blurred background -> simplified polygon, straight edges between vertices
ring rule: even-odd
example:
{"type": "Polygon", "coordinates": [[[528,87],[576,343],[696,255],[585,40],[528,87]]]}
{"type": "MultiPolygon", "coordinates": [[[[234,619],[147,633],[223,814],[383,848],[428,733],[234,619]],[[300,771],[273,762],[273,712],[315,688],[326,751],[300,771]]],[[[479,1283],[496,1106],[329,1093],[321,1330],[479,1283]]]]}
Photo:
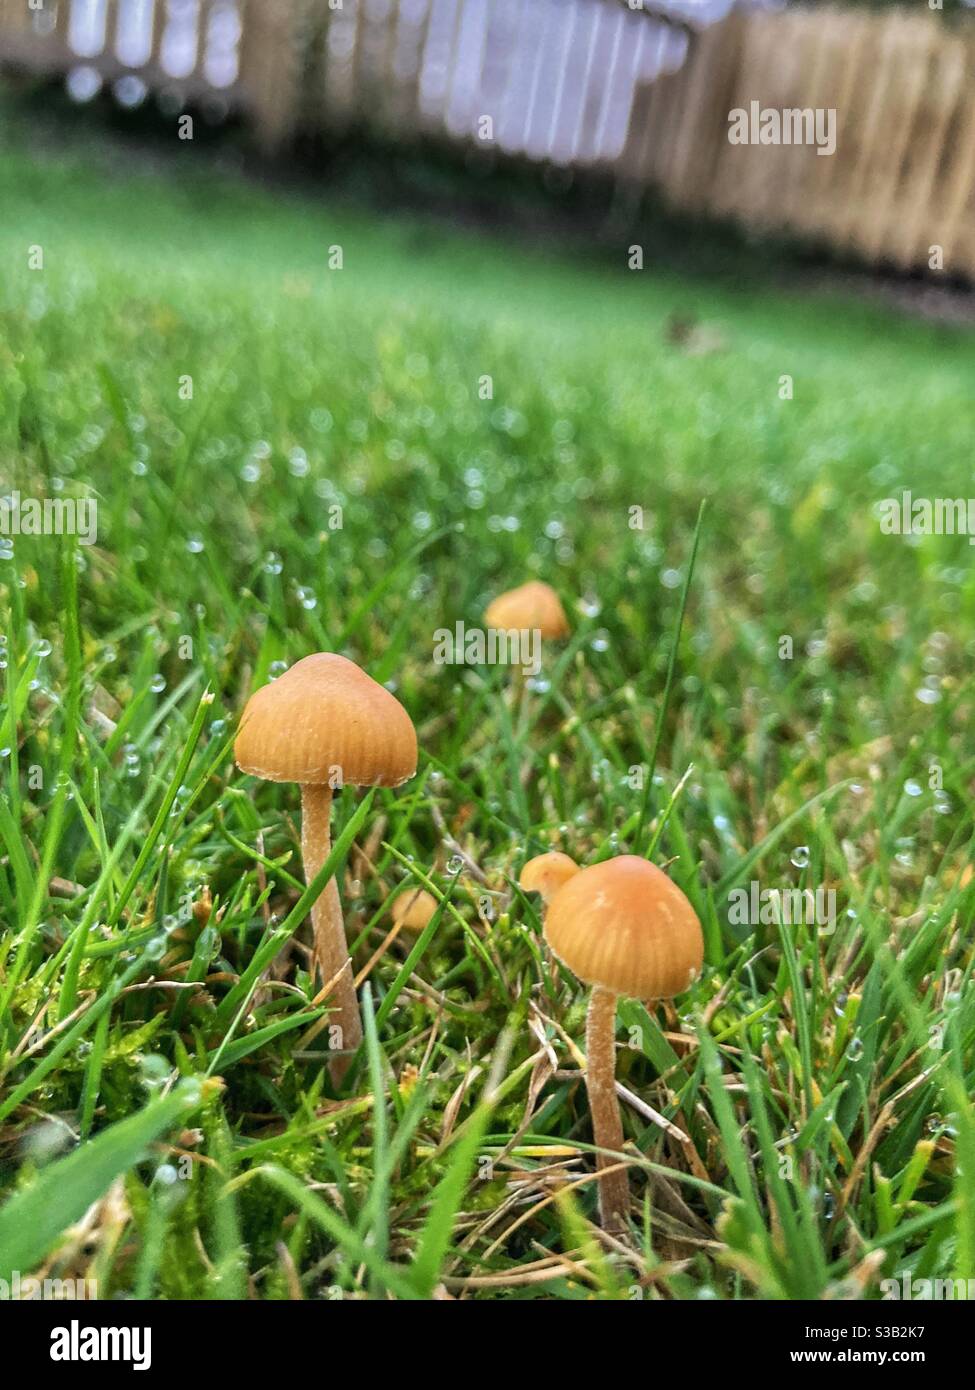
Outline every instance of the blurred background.
{"type": "Polygon", "coordinates": [[[77,104],[114,105],[143,133],[156,121],[171,134],[175,115],[194,112],[204,134],[219,132],[238,150],[259,150],[271,166],[302,157],[320,174],[339,153],[380,153],[373,177],[416,157],[446,162],[478,188],[521,179],[552,199],[593,196],[625,221],[653,197],[671,211],[730,222],[752,235],[785,234],[821,251],[900,271],[930,271],[965,278],[975,270],[975,23],[960,0],[938,6],[794,6],[760,0],[244,0],[0,0],[0,68],[22,90],[42,91],[50,107],[57,89],[77,104]],[[826,158],[808,146],[733,145],[728,140],[729,111],[760,107],[836,109],[836,153],[826,158]]]}

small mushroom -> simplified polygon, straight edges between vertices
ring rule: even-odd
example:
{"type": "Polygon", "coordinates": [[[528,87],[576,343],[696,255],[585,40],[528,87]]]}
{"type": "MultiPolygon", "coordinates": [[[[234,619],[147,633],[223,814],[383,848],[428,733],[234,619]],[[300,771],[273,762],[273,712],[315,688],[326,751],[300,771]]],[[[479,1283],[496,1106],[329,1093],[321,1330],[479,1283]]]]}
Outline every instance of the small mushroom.
{"type": "Polygon", "coordinates": [[[538,630],[543,640],[561,639],[569,635],[569,625],[559,597],[551,586],[541,581],[529,581],[519,587],[501,594],[490,603],[484,616],[489,626],[506,631],[526,629],[538,630]]]}
{"type": "Polygon", "coordinates": [[[411,892],[407,890],[397,898],[392,906],[391,913],[397,932],[404,929],[413,932],[420,932],[428,925],[438,909],[438,901],[424,888],[417,888],[411,892]]]}
{"type": "MultiPolygon", "coordinates": [[[[688,899],[666,874],[643,858],[625,855],[583,869],[568,879],[549,904],[543,933],[554,955],[584,982],[592,985],[586,1029],[586,1077],[595,1146],[618,1153],[625,1142],[615,1088],[615,1032],[616,1004],[619,996],[651,1001],[670,998],[685,991],[699,975],[703,960],[703,940],[700,923],[688,899]]],[[[626,1169],[617,1169],[599,1177],[600,1222],[607,1231],[624,1231],[629,1210],[629,1187],[626,1169]]],[[[618,1160],[603,1155],[597,1156],[597,1172],[612,1166],[618,1160]]]]}
{"type": "Polygon", "coordinates": [[[580,867],[567,855],[559,851],[549,851],[527,861],[523,867],[518,882],[520,887],[526,892],[538,892],[546,906],[555,894],[571,877],[580,872],[580,867]]]}
{"type": "MultiPolygon", "coordinates": [[[[348,659],[334,653],[317,653],[300,660],[278,679],[256,691],[246,705],[235,744],[235,758],[242,771],[268,781],[300,783],[302,803],[302,853],[306,882],[312,882],[331,852],[330,820],[333,791],[347,785],[396,787],[416,774],[417,736],[408,714],[394,696],[348,659]]],[[[333,875],[312,908],[315,956],[324,984],[333,981],[332,997],[336,1009],[330,1023],[338,1026],[344,1056],[334,1058],[330,1069],[334,1082],[340,1082],[363,1035],[337,884],[333,875]]]]}
{"type": "Polygon", "coordinates": [[[360,984],[369,976],[375,966],[389,950],[403,930],[413,933],[419,933],[430,923],[438,908],[438,903],[430,893],[420,887],[400,894],[391,905],[390,914],[393,920],[393,927],[358,974],[357,980],[360,984]]]}

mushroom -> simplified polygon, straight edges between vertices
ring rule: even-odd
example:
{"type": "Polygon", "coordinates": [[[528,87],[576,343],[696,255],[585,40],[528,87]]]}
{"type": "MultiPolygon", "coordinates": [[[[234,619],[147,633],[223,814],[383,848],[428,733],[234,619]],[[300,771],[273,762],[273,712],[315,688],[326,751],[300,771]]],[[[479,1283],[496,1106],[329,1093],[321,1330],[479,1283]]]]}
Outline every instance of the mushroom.
{"type": "MultiPolygon", "coordinates": [[[[302,659],[275,681],[257,690],[246,704],[235,744],[235,758],[242,771],[268,781],[300,783],[302,803],[302,854],[306,882],[311,883],[331,852],[330,820],[333,791],[345,785],[396,787],[416,774],[417,737],[409,715],[393,695],[348,659],[334,653],[317,653],[302,659]]],[[[334,1083],[340,1082],[363,1035],[336,880],[334,874],[311,909],[315,957],[324,985],[329,986],[335,1009],[331,1024],[338,1027],[338,1047],[348,1055],[334,1058],[330,1069],[334,1083]]]]}
{"type": "Polygon", "coordinates": [[[394,902],[391,911],[396,933],[403,929],[413,932],[422,931],[429,923],[438,909],[438,901],[424,888],[418,888],[411,892],[404,892],[394,902]]]}
{"type": "Polygon", "coordinates": [[[568,636],[569,628],[565,613],[558,595],[547,583],[538,580],[528,582],[495,598],[488,607],[484,616],[489,626],[508,631],[519,629],[538,630],[543,640],[558,639],[568,636]]]}
{"type": "Polygon", "coordinates": [[[523,652],[524,661],[533,664],[515,664],[509,698],[525,697],[524,675],[540,670],[542,642],[566,637],[570,631],[565,613],[558,595],[546,582],[536,580],[528,582],[495,598],[486,608],[485,617],[488,627],[510,634],[530,633],[531,653],[523,652]],[[538,633],[539,649],[535,651],[534,633],[538,633]]]}
{"type": "Polygon", "coordinates": [[[437,901],[430,893],[420,887],[402,894],[392,903],[391,914],[394,925],[355,978],[360,985],[371,973],[376,964],[383,958],[403,930],[414,933],[421,932],[430,923],[438,908],[437,901]]]}
{"type": "MultiPolygon", "coordinates": [[[[703,960],[703,939],[699,920],[686,896],[660,869],[640,857],[623,855],[578,871],[559,889],[549,904],[543,932],[554,955],[592,989],[587,1016],[586,1043],[586,1078],[595,1144],[599,1150],[621,1151],[624,1142],[621,1118],[615,1091],[615,1025],[617,997],[622,996],[650,1001],[671,998],[687,989],[699,975],[703,960]]],[[[601,1174],[598,1184],[600,1219],[605,1230],[617,1232],[625,1229],[629,1208],[629,1185],[625,1168],[601,1174]]],[[[618,1161],[601,1153],[597,1158],[597,1172],[618,1161]]]]}
{"type": "Polygon", "coordinates": [[[526,892],[538,892],[546,906],[555,894],[571,877],[580,872],[580,867],[567,855],[559,851],[549,851],[527,861],[523,867],[518,880],[519,886],[526,892]]]}

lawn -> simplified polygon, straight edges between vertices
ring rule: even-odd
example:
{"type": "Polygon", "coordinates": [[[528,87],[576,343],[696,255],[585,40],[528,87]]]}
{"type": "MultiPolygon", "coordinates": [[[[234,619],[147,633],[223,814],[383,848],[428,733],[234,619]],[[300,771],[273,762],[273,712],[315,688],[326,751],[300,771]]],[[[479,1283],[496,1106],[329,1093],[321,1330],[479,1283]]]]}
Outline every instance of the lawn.
{"type": "Polygon", "coordinates": [[[97,1280],[101,1297],[801,1298],[879,1296],[883,1279],[975,1276],[971,815],[975,580],[965,536],[884,536],[875,511],[883,497],[968,495],[975,419],[973,338],[822,293],[685,278],[616,258],[513,244],[412,216],[371,217],[323,191],[271,191],[196,164],[191,152],[148,174],[125,156],[24,155],[9,143],[0,156],[0,480],[24,496],[98,498],[98,538],[0,537],[0,1196],[0,1279],[15,1270],[97,1280]],[[367,1037],[338,1094],[326,1070],[324,1006],[314,1002],[296,787],[247,779],[233,766],[233,735],[249,692],[313,651],[342,651],[395,691],[419,732],[419,773],[399,790],[335,797],[339,877],[367,1037]],[[525,858],[550,847],[588,864],[621,852],[651,855],[689,896],[705,928],[706,967],[675,1004],[620,1003],[617,1074],[637,1103],[624,1105],[633,1210],[627,1239],[599,1240],[583,1062],[586,991],[544,948],[540,900],[515,886],[525,858]],[[435,664],[436,630],[480,623],[491,597],[534,576],[555,585],[570,617],[571,637],[546,648],[543,676],[523,684],[505,668],[435,664]],[[732,892],[832,891],[836,921],[823,925],[734,920],[732,892]],[[392,896],[419,881],[442,902],[431,929],[390,940],[392,896]],[[681,342],[673,315],[704,325],[681,342]]]}

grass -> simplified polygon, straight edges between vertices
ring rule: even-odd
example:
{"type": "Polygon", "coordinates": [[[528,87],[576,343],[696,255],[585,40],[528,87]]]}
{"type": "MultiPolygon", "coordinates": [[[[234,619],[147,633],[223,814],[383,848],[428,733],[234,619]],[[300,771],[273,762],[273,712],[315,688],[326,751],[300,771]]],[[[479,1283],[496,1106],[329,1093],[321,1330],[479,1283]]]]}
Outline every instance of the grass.
{"type": "Polygon", "coordinates": [[[101,1296],[165,1297],[769,1298],[878,1297],[882,1278],[975,1275],[971,811],[975,581],[965,537],[884,537],[873,510],[881,497],[968,495],[974,422],[972,339],[843,301],[670,276],[603,266],[414,220],[368,218],[324,198],[264,192],[183,161],[151,177],[68,152],[31,163],[8,144],[0,158],[0,475],[24,496],[97,496],[98,543],[19,536],[0,556],[3,704],[0,713],[0,1270],[97,1279],[101,1296]],[[340,1095],[328,1083],[324,1013],[311,984],[296,788],[253,782],[232,766],[232,734],[249,691],[311,650],[342,650],[395,690],[418,726],[419,775],[399,791],[338,796],[332,827],[349,936],[360,969],[391,932],[390,897],[420,882],[442,902],[427,932],[389,945],[362,988],[367,1039],[340,1095]],[[524,858],[550,846],[587,863],[628,850],[666,864],[703,919],[705,975],[676,1005],[620,1004],[618,1075],[637,1103],[624,1106],[634,1215],[629,1242],[599,1240],[581,1056],[585,993],[544,951],[538,903],[514,886],[524,858]],[[546,652],[544,679],[518,694],[504,669],[434,665],[434,631],[479,620],[491,596],[536,574],[557,586],[571,614],[572,638],[546,652]],[[835,890],[837,929],[732,921],[728,894],[751,884],[835,890]],[[715,350],[691,355],[665,332],[672,314],[705,320],[715,350]]]}

